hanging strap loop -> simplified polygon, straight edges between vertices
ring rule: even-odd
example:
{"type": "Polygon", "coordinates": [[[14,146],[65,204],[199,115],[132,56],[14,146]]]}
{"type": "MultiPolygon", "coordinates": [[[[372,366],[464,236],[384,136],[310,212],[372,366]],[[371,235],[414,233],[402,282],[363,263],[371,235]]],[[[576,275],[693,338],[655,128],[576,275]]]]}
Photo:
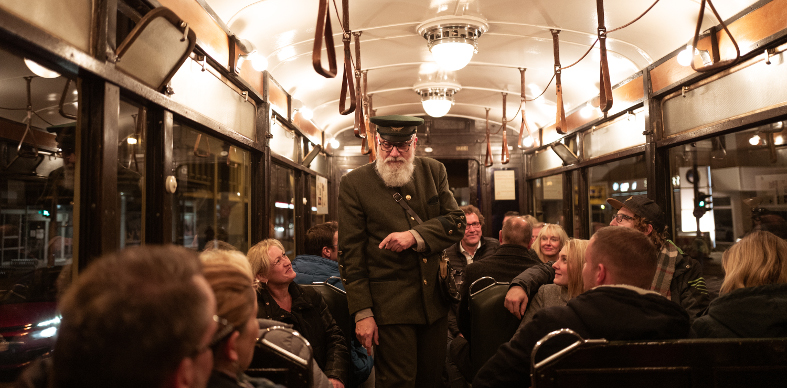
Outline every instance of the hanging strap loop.
{"type": "Polygon", "coordinates": [[[489,115],[490,108],[485,108],[486,112],[486,138],[487,148],[484,166],[486,167],[490,167],[493,165],[492,152],[490,138],[489,115]]]}
{"type": "Polygon", "coordinates": [[[600,66],[599,109],[606,114],[612,108],[613,102],[613,98],[610,77],[607,55],[606,44],[607,32],[604,21],[604,9],[603,0],[597,0],[598,26],[598,37],[600,53],[600,66]]]}
{"type": "Polygon", "coordinates": [[[501,126],[502,134],[502,139],[501,162],[502,164],[506,164],[510,162],[510,153],[508,149],[507,134],[506,102],[507,93],[503,93],[503,111],[502,128],[501,126]]]}
{"type": "Polygon", "coordinates": [[[527,130],[529,136],[531,136],[531,132],[527,124],[526,119],[526,87],[525,76],[526,68],[519,68],[520,73],[521,77],[521,117],[522,121],[519,133],[517,147],[521,148],[523,144],[524,136],[524,131],[527,130]]]}
{"type": "Polygon", "coordinates": [[[735,58],[722,61],[718,61],[719,55],[718,50],[718,46],[712,47],[715,51],[713,54],[715,62],[713,64],[699,68],[695,67],[692,52],[692,58],[691,65],[692,69],[698,72],[705,72],[724,69],[731,67],[737,63],[740,58],[740,48],[724,22],[721,18],[710,0],[702,0],[700,7],[699,14],[692,42],[692,49],[696,49],[699,38],[699,34],[704,14],[705,4],[706,2],[734,46],[736,51],[736,55],[735,58]]]}
{"type": "MultiPolygon", "coordinates": [[[[344,63],[344,71],[340,94],[340,114],[347,115],[355,111],[356,105],[356,94],[352,75],[353,71],[352,66],[353,68],[350,46],[350,32],[348,31],[343,33],[343,38],[345,58],[344,63]],[[349,97],[350,103],[349,108],[346,108],[347,94],[349,90],[350,95],[349,97]]],[[[354,131],[356,137],[360,137],[356,127],[354,131]]]]}
{"type": "Polygon", "coordinates": [[[318,17],[316,27],[312,58],[313,67],[316,72],[326,78],[334,78],[337,73],[336,55],[334,45],[328,4],[328,0],[319,0],[318,17]],[[329,71],[322,66],[322,54],[323,38],[324,36],[329,66],[329,71]]]}
{"type": "Polygon", "coordinates": [[[556,114],[556,129],[559,134],[565,134],[567,128],[566,119],[563,101],[563,96],[561,78],[561,68],[559,56],[559,40],[558,35],[561,30],[550,30],[553,37],[554,63],[556,87],[556,103],[557,107],[556,114]]]}

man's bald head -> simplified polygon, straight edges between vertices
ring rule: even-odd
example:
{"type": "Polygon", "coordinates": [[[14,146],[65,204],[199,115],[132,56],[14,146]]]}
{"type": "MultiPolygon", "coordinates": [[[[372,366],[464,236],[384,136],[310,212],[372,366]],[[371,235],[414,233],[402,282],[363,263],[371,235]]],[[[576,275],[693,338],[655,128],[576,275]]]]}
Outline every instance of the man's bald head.
{"type": "Polygon", "coordinates": [[[501,244],[513,244],[522,246],[530,248],[532,227],[522,216],[512,216],[505,220],[500,234],[501,244]]]}

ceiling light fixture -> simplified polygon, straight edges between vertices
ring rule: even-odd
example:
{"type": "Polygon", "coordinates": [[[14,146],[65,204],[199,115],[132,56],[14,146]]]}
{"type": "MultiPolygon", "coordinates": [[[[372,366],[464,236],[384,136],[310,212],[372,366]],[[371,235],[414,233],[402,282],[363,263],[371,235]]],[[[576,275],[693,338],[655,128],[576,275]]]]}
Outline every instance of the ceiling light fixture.
{"type": "Polygon", "coordinates": [[[237,39],[237,45],[243,54],[239,55],[236,65],[236,71],[239,72],[244,61],[250,61],[253,69],[259,72],[266,70],[268,63],[267,59],[259,53],[254,45],[248,39],[237,39]]]}
{"type": "Polygon", "coordinates": [[[25,58],[24,62],[29,69],[36,75],[43,78],[56,78],[60,76],[60,74],[45,67],[40,65],[32,60],[25,58]]]}
{"type": "Polygon", "coordinates": [[[414,90],[421,98],[422,105],[426,113],[432,117],[441,117],[447,114],[454,103],[454,95],[462,89],[460,84],[453,82],[423,82],[415,85],[414,90]]]}
{"type": "Polygon", "coordinates": [[[430,19],[417,26],[416,32],[427,40],[427,45],[435,60],[439,64],[446,70],[458,70],[464,68],[470,61],[474,53],[477,53],[477,39],[488,30],[489,26],[484,18],[473,16],[466,15],[462,16],[442,16],[430,19]]]}

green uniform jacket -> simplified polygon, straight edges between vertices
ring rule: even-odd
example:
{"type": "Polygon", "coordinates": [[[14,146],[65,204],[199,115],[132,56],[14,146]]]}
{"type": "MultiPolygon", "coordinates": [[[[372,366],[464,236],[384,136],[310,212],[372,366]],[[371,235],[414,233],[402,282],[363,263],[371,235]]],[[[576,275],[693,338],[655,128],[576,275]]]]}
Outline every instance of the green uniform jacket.
{"type": "Polygon", "coordinates": [[[464,214],[458,207],[448,185],[446,170],[443,164],[433,159],[415,157],[413,179],[397,190],[423,222],[419,226],[393,198],[391,191],[379,176],[372,163],[359,167],[343,177],[340,184],[339,203],[339,267],[347,294],[350,314],[371,307],[377,325],[402,324],[430,324],[447,314],[448,303],[441,296],[437,282],[441,251],[462,239],[465,229],[464,214]],[[415,252],[415,246],[400,253],[378,249],[380,242],[391,233],[411,230],[417,231],[428,246],[426,252],[415,252]]]}

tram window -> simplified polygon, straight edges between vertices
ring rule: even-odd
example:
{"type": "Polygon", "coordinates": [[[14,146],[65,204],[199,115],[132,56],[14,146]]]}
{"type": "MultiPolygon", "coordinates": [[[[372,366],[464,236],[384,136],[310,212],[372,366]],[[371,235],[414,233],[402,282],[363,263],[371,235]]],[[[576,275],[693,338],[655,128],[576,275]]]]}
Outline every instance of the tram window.
{"type": "Polygon", "coordinates": [[[125,100],[121,100],[120,105],[118,127],[118,172],[117,176],[118,206],[120,213],[120,222],[119,239],[121,248],[142,244],[144,235],[143,228],[144,222],[143,193],[145,192],[144,179],[146,157],[145,152],[145,131],[146,111],[144,107],[138,106],[125,100]]]}
{"type": "Polygon", "coordinates": [[[719,136],[670,149],[671,186],[673,194],[673,214],[676,233],[674,233],[675,241],[682,249],[695,258],[715,257],[720,258],[723,250],[754,229],[770,231],[783,238],[787,238],[787,145],[787,131],[783,122],[779,121],[744,131],[719,136]],[[700,235],[697,234],[697,219],[694,214],[701,216],[699,220],[700,235]]]}
{"type": "Polygon", "coordinates": [[[270,231],[269,236],[280,241],[285,249],[285,253],[294,257],[295,251],[295,178],[294,171],[274,163],[271,168],[272,180],[271,206],[270,213],[272,216],[269,222],[270,231]]]}
{"type": "Polygon", "coordinates": [[[200,251],[205,248],[205,244],[215,239],[227,242],[245,253],[249,247],[250,153],[216,138],[197,131],[175,121],[173,131],[174,144],[173,163],[178,184],[173,203],[173,243],[200,251]]]}
{"type": "Polygon", "coordinates": [[[55,306],[62,287],[70,281],[75,225],[75,206],[74,195],[77,185],[77,118],[80,95],[76,81],[43,68],[31,70],[35,65],[26,65],[25,59],[0,48],[0,287],[0,347],[11,345],[11,349],[0,358],[0,370],[16,370],[53,348],[59,321],[55,306]],[[59,100],[64,97],[61,111],[59,100]],[[71,85],[65,92],[66,84],[71,85]]]}
{"type": "Polygon", "coordinates": [[[533,183],[533,196],[535,213],[534,216],[540,221],[547,223],[565,226],[565,222],[563,218],[563,179],[562,175],[558,174],[548,177],[535,179],[533,183]]]}
{"type": "Polygon", "coordinates": [[[599,228],[609,225],[616,211],[606,202],[607,198],[614,198],[623,202],[632,195],[647,195],[647,174],[643,155],[632,157],[588,168],[589,196],[589,229],[591,237],[599,228]]]}

